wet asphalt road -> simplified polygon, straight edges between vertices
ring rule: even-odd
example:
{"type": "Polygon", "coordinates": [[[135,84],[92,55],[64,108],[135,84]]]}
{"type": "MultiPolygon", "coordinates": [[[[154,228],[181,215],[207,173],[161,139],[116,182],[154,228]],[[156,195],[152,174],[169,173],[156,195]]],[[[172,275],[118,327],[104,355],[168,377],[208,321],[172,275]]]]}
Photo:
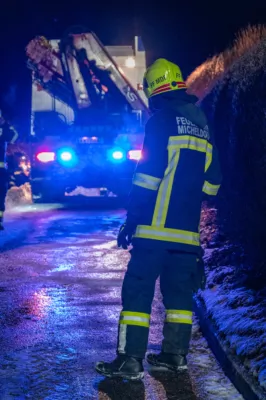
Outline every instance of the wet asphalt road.
{"type": "MultiPolygon", "coordinates": [[[[124,213],[120,211],[107,211],[49,210],[38,213],[29,212],[7,222],[7,231],[0,236],[0,400],[26,399],[43,400],[75,400],[88,399],[143,400],[168,399],[191,400],[233,400],[242,398],[223,374],[201,335],[196,320],[194,322],[188,373],[183,373],[178,376],[160,374],[154,376],[148,369],[143,383],[131,383],[105,379],[94,372],[94,363],[100,359],[111,360],[115,355],[117,320],[121,308],[120,299],[120,291],[123,277],[128,258],[128,253],[116,248],[116,236],[118,228],[124,217],[124,213]],[[20,227],[28,227],[21,237],[11,230],[20,227]],[[6,237],[11,237],[6,246],[2,247],[6,237]]],[[[160,344],[162,324],[164,312],[160,300],[160,294],[157,288],[153,309],[149,348],[158,352],[160,344]]]]}

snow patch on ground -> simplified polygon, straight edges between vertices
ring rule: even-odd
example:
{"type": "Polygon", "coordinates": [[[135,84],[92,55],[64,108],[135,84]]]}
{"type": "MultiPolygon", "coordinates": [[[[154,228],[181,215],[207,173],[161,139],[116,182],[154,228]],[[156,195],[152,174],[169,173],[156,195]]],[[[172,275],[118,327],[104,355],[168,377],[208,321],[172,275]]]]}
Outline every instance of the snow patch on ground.
{"type": "Polygon", "coordinates": [[[19,205],[30,204],[32,204],[32,196],[31,187],[29,183],[24,183],[26,184],[19,186],[21,187],[14,187],[10,188],[7,194],[6,199],[6,208],[7,210],[11,210],[15,207],[19,205]]]}
{"type": "Polygon", "coordinates": [[[201,296],[205,303],[209,315],[213,320],[219,332],[221,339],[225,341],[232,353],[238,356],[240,361],[253,376],[257,378],[260,385],[266,390],[266,327],[265,304],[256,304],[256,296],[252,293],[248,292],[245,288],[241,288],[229,290],[220,285],[213,290],[208,289],[202,292],[201,296]]]}
{"type": "Polygon", "coordinates": [[[76,196],[95,197],[116,197],[116,195],[110,191],[109,191],[105,188],[86,188],[81,186],[77,186],[73,191],[64,193],[66,194],[64,195],[68,197],[76,196]]]}

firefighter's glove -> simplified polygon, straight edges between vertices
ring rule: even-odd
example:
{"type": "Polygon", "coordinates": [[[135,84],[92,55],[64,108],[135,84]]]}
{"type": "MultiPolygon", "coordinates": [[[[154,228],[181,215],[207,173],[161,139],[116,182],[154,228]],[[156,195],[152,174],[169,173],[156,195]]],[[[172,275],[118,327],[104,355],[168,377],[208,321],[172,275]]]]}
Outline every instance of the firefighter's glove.
{"type": "Polygon", "coordinates": [[[126,250],[131,243],[132,241],[132,237],[134,233],[136,228],[126,223],[124,223],[120,228],[119,233],[117,239],[117,243],[118,247],[121,247],[126,250]]]}

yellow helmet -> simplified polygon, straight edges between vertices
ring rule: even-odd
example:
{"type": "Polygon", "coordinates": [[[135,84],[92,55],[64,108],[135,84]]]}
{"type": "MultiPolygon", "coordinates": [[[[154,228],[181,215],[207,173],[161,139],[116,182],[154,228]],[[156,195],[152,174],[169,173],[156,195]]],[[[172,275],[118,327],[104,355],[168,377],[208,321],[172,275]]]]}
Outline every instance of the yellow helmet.
{"type": "Polygon", "coordinates": [[[186,83],[184,82],[181,70],[180,70],[179,66],[164,59],[158,59],[148,68],[144,76],[143,86],[145,94],[149,100],[153,96],[167,92],[172,91],[183,89],[187,89],[186,83]]]}

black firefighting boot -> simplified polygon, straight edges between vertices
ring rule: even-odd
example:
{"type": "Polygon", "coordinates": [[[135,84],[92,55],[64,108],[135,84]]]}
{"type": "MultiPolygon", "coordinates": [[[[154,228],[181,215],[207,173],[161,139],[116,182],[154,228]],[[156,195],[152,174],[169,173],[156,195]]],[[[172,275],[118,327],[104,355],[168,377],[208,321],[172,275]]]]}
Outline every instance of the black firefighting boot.
{"type": "Polygon", "coordinates": [[[147,362],[151,365],[154,366],[159,369],[166,369],[172,371],[176,371],[174,372],[185,370],[187,369],[187,362],[186,357],[185,355],[181,355],[166,353],[161,352],[160,354],[148,354],[147,358],[147,362]]]}
{"type": "Polygon", "coordinates": [[[95,366],[95,370],[100,374],[105,376],[109,378],[121,378],[129,380],[138,380],[143,379],[144,375],[144,371],[143,366],[142,359],[140,359],[124,355],[118,355],[116,359],[112,363],[102,362],[98,362],[95,366]]]}
{"type": "Polygon", "coordinates": [[[190,337],[191,337],[192,320],[192,312],[184,311],[179,311],[175,313],[175,309],[167,312],[163,331],[164,337],[162,345],[162,351],[159,355],[153,354],[148,354],[147,359],[148,363],[158,368],[162,368],[167,369],[173,371],[179,371],[187,369],[187,364],[186,355],[188,354],[190,337]],[[168,322],[169,318],[181,319],[186,318],[185,321],[191,323],[178,323],[168,322]],[[191,315],[188,315],[189,312],[191,315]]]}

